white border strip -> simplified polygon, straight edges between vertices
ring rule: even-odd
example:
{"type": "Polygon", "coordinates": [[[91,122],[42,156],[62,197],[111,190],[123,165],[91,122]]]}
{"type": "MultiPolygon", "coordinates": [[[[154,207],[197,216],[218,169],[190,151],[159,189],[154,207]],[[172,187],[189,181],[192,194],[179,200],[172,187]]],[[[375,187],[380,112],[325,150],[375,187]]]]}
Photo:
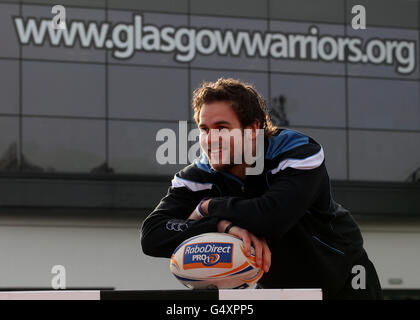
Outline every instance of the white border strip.
{"type": "Polygon", "coordinates": [[[226,289],[220,289],[219,292],[219,300],[322,300],[322,289],[246,289],[242,290],[226,289]]]}
{"type": "Polygon", "coordinates": [[[54,291],[20,291],[0,292],[0,300],[100,300],[100,291],[72,291],[56,290],[54,291]]]}

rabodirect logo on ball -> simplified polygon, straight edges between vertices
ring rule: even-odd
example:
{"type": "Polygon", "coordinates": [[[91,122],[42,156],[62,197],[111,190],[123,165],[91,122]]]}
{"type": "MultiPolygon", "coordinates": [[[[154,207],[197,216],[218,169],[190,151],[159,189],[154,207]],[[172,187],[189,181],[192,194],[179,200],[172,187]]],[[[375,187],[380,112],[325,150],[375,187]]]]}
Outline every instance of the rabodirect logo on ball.
{"type": "Polygon", "coordinates": [[[207,268],[232,268],[233,243],[218,243],[212,242],[210,243],[199,243],[191,244],[185,247],[184,254],[184,258],[183,265],[184,269],[207,268]]]}

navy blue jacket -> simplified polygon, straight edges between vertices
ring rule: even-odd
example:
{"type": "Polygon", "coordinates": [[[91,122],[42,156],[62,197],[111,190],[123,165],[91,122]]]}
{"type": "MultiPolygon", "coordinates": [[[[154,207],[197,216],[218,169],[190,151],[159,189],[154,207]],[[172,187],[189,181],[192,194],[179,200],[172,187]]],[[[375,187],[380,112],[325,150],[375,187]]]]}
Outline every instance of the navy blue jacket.
{"type": "Polygon", "coordinates": [[[334,201],[331,194],[330,181],[325,164],[324,153],[321,145],[311,138],[297,131],[286,129],[280,129],[275,136],[265,139],[265,148],[264,171],[258,175],[248,175],[244,182],[235,176],[225,172],[214,171],[210,166],[205,155],[176,174],[166,195],[142,224],[141,242],[144,253],[153,256],[169,258],[174,250],[182,241],[199,234],[209,232],[217,232],[217,224],[219,220],[226,219],[256,235],[266,239],[272,253],[272,262],[270,271],[263,276],[259,283],[265,288],[323,288],[324,298],[334,297],[343,287],[345,282],[351,275],[351,268],[364,252],[361,233],[350,212],[334,201]],[[198,221],[186,220],[203,197],[212,197],[209,207],[209,215],[198,221]]]}

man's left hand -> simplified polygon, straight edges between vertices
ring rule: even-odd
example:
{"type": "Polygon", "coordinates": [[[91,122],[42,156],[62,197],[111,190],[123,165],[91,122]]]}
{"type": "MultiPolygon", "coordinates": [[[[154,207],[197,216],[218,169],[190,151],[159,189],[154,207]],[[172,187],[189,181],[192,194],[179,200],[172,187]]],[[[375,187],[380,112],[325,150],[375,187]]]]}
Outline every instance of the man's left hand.
{"type": "MultiPolygon", "coordinates": [[[[204,214],[204,216],[208,215],[208,206],[211,199],[207,199],[201,204],[200,208],[201,210],[204,214]]],[[[191,220],[195,220],[197,221],[201,219],[203,217],[199,215],[198,215],[196,211],[196,209],[194,209],[194,211],[190,214],[191,215],[187,218],[191,220]]]]}

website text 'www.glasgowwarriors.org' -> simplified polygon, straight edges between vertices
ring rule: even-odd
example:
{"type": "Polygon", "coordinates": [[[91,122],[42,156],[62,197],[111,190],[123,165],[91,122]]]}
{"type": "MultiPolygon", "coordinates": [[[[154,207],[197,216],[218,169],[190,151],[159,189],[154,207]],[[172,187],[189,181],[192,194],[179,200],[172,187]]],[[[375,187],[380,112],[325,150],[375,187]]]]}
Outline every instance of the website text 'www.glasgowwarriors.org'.
{"type": "Polygon", "coordinates": [[[394,65],[396,73],[407,75],[413,72],[416,66],[416,44],[414,40],[398,39],[386,39],[374,38],[365,40],[360,37],[320,35],[318,26],[310,26],[307,34],[293,33],[246,31],[234,31],[229,29],[162,26],[148,25],[144,24],[142,15],[134,14],[132,23],[121,23],[111,24],[107,22],[100,23],[92,21],[87,22],[74,20],[68,22],[66,29],[55,29],[50,18],[32,18],[14,17],[14,21],[17,35],[21,44],[28,44],[43,45],[48,39],[51,46],[61,46],[72,47],[76,44],[77,40],[82,48],[92,48],[112,50],[114,59],[129,59],[136,51],[168,53],[174,53],[174,59],[179,62],[191,62],[197,54],[208,55],[212,54],[238,56],[243,53],[250,57],[258,56],[262,58],[302,60],[310,61],[343,62],[379,65],[394,65]]]}

